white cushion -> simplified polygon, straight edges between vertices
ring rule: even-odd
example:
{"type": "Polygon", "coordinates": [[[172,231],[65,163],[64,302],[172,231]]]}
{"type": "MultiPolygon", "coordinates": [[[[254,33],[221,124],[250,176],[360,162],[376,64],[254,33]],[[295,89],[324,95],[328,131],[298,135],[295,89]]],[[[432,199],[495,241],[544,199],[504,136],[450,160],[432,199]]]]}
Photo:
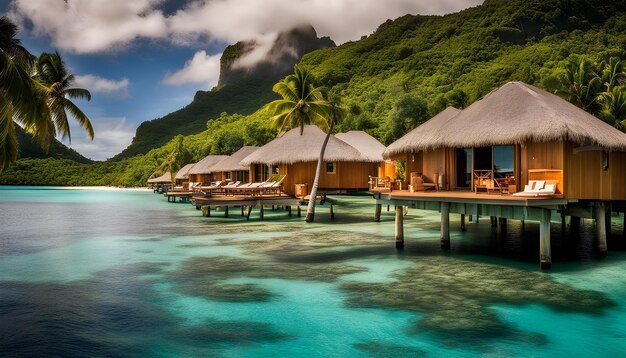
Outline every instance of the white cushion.
{"type": "Polygon", "coordinates": [[[538,190],[543,189],[545,184],[545,180],[537,180],[535,186],[533,189],[534,190],[538,190]]]}

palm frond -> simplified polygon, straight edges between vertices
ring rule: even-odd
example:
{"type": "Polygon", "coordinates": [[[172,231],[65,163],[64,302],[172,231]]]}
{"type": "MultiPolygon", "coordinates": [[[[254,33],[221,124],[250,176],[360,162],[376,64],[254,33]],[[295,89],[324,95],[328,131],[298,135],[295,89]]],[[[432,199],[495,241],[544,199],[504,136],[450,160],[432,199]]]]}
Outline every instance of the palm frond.
{"type": "Polygon", "coordinates": [[[88,117],[71,101],[66,99],[65,102],[65,108],[77,121],[85,130],[92,141],[94,137],[94,131],[91,123],[88,117]]]}

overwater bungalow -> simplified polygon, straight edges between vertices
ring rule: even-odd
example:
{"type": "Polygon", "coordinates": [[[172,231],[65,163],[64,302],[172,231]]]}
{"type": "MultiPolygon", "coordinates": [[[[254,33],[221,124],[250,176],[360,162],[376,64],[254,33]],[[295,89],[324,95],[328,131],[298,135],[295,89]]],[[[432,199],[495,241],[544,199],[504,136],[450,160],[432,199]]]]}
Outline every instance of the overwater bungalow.
{"type": "Polygon", "coordinates": [[[598,246],[601,252],[606,252],[606,218],[611,209],[622,211],[626,201],[626,134],[557,96],[527,84],[511,81],[460,112],[450,107],[388,147],[384,154],[386,158],[405,161],[408,173],[405,190],[387,192],[379,191],[374,194],[377,200],[376,215],[380,217],[380,204],[396,205],[396,242],[398,247],[403,247],[402,206],[441,211],[441,232],[442,248],[449,248],[449,216],[450,212],[461,214],[461,224],[464,228],[465,214],[491,216],[505,219],[535,220],[540,222],[540,260],[542,268],[549,268],[551,260],[550,247],[550,222],[553,214],[559,214],[563,223],[569,215],[574,226],[582,218],[595,218],[598,230],[598,246]]]}
{"type": "Polygon", "coordinates": [[[172,180],[170,172],[167,172],[162,175],[158,177],[148,179],[147,183],[148,182],[155,193],[161,193],[170,189],[171,189],[172,185],[172,180]]]}
{"type": "Polygon", "coordinates": [[[244,146],[233,154],[220,161],[208,169],[208,173],[212,174],[213,181],[218,181],[235,182],[246,183],[250,182],[250,170],[249,166],[245,166],[239,163],[259,148],[255,146],[244,146]]]}
{"type": "Polygon", "coordinates": [[[189,172],[191,168],[196,164],[194,163],[189,163],[191,164],[187,164],[180,169],[177,173],[175,177],[175,186],[180,188],[184,190],[188,190],[189,178],[189,172]]]}
{"type": "Polygon", "coordinates": [[[229,156],[223,155],[208,155],[194,165],[188,172],[189,182],[192,187],[199,183],[199,184],[204,185],[209,185],[210,183],[218,180],[217,174],[211,171],[211,167],[223,160],[229,156]]]}
{"type": "MultiPolygon", "coordinates": [[[[299,128],[293,129],[258,149],[241,161],[241,165],[250,166],[250,177],[255,181],[263,181],[273,174],[285,176],[283,187],[285,193],[291,196],[303,197],[307,195],[313,183],[321,147],[326,135],[321,129],[313,125],[306,125],[302,136],[299,128]]],[[[324,157],[325,162],[320,176],[319,187],[320,192],[341,192],[349,190],[359,190],[368,188],[368,177],[377,175],[379,163],[383,162],[382,152],[377,156],[372,156],[370,151],[363,153],[356,148],[335,136],[331,136],[328,143],[324,157]]],[[[345,135],[354,138],[358,137],[354,133],[345,135]]],[[[365,137],[359,136],[360,140],[365,137]]]]}
{"type": "Polygon", "coordinates": [[[382,143],[364,131],[350,131],[348,132],[335,134],[335,137],[347,143],[358,150],[373,162],[376,162],[378,168],[377,177],[383,179],[385,183],[396,181],[396,166],[394,161],[383,158],[383,154],[386,148],[382,143]]]}

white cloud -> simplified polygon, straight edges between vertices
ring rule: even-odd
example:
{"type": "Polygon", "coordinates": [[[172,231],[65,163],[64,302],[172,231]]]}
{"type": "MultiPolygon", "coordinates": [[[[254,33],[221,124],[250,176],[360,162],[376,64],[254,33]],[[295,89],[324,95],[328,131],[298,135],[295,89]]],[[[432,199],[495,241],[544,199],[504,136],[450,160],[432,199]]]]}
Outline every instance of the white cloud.
{"type": "Polygon", "coordinates": [[[257,39],[261,36],[284,31],[303,24],[312,24],[321,35],[329,36],[339,43],[357,39],[371,32],[386,19],[398,17],[408,13],[419,14],[445,14],[480,4],[483,0],[336,0],[198,0],[166,17],[159,7],[162,0],[91,0],[87,1],[69,0],[12,0],[11,12],[14,18],[28,18],[32,23],[35,34],[51,36],[55,45],[65,50],[84,53],[109,51],[113,48],[128,45],[138,38],[167,39],[177,43],[188,42],[199,37],[207,37],[213,40],[231,43],[240,40],[257,39]]]}
{"type": "Polygon", "coordinates": [[[206,51],[200,51],[195,53],[192,59],[187,61],[183,69],[173,73],[169,73],[165,76],[164,83],[170,85],[180,85],[192,83],[204,83],[208,84],[208,89],[214,86],[218,83],[220,68],[220,59],[221,55],[207,55],[206,51]]]}
{"type": "Polygon", "coordinates": [[[74,85],[88,90],[93,93],[117,94],[124,98],[128,98],[128,91],[129,81],[126,77],[119,80],[111,80],[94,75],[88,74],[86,75],[76,75],[74,85]]]}
{"type": "MultiPolygon", "coordinates": [[[[91,118],[91,122],[94,128],[95,137],[93,141],[88,138],[84,130],[74,123],[71,123],[72,137],[71,148],[77,151],[85,157],[95,160],[104,160],[109,158],[120,152],[130,144],[135,134],[135,126],[127,123],[126,117],[99,117],[97,118],[91,118]]],[[[67,139],[63,142],[68,145],[67,139]]]]}

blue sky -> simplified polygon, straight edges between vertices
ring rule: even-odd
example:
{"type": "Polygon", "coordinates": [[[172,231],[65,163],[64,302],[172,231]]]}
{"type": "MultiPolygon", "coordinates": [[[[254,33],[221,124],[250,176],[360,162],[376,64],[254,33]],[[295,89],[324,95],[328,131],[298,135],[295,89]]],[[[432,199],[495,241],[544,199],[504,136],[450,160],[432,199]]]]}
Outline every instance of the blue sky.
{"type": "Polygon", "coordinates": [[[19,39],[35,56],[45,51],[58,51],[77,78],[77,85],[92,91],[92,101],[77,101],[94,125],[96,138],[91,142],[78,127],[72,127],[72,147],[89,158],[103,160],[117,154],[129,144],[138,125],[143,121],[161,117],[190,103],[197,90],[209,90],[216,84],[219,73],[219,56],[227,44],[242,40],[256,40],[259,46],[240,66],[250,66],[269,49],[277,33],[305,23],[313,24],[320,36],[330,36],[338,43],[357,39],[374,31],[378,25],[386,20],[409,13],[432,14],[444,14],[480,4],[482,0],[392,0],[386,1],[368,0],[134,0],[0,0],[0,14],[10,16],[20,27],[19,39]]]}

